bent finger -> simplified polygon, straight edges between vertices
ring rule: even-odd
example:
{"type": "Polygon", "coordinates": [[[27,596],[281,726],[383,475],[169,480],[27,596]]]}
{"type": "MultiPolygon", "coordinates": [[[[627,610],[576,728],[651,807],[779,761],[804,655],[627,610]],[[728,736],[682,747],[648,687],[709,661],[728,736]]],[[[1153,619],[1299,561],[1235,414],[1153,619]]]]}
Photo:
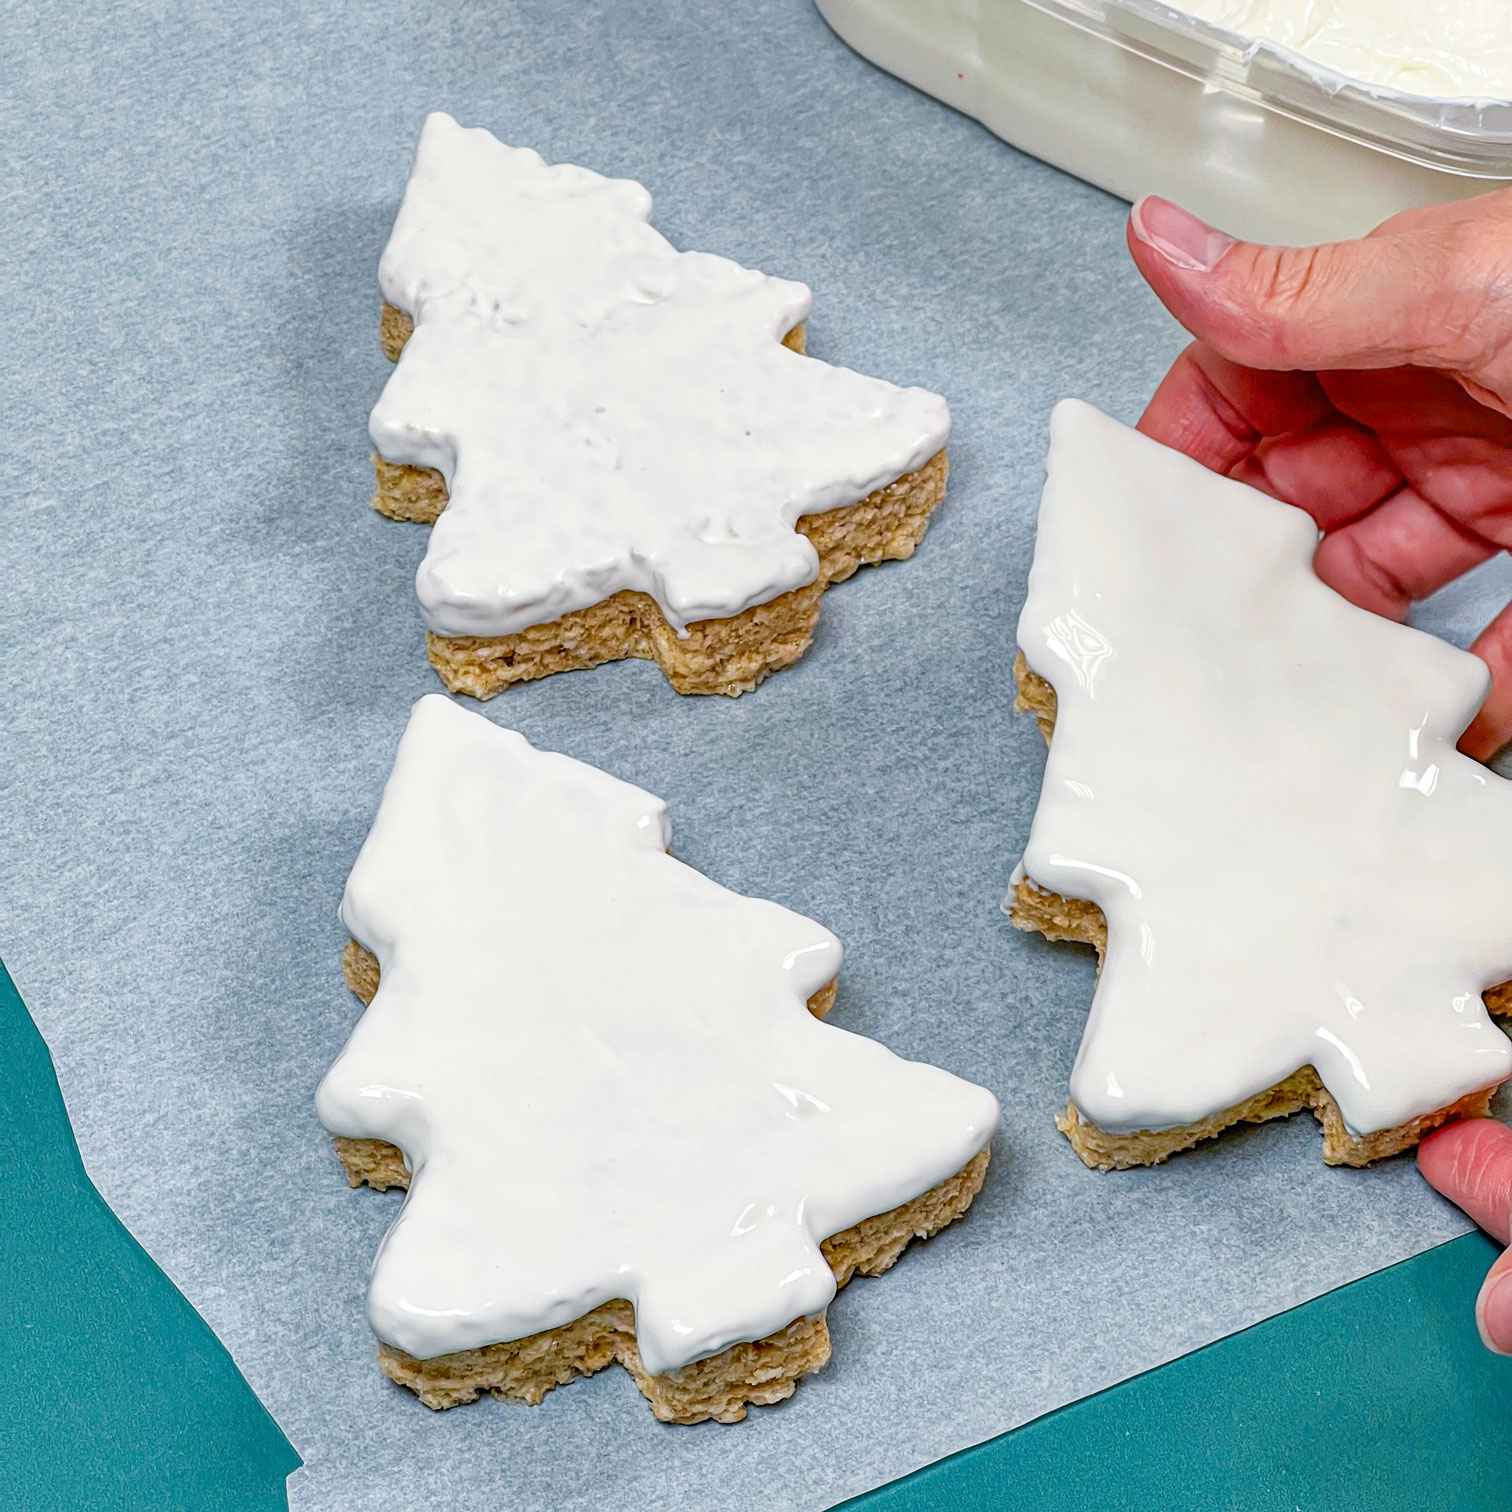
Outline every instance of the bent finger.
{"type": "Polygon", "coordinates": [[[1262,439],[1312,427],[1336,413],[1315,377],[1304,373],[1259,371],[1237,364],[1202,342],[1194,342],[1180,354],[1146,408],[1137,428],[1143,433],[1194,458],[1213,471],[1228,474],[1251,453],[1262,439]]]}
{"type": "Polygon", "coordinates": [[[1378,439],[1366,430],[1338,418],[1299,433],[1265,439],[1230,475],[1309,512],[1321,530],[1333,531],[1366,513],[1399,491],[1405,480],[1378,439]]]}
{"type": "MultiPolygon", "coordinates": [[[[1417,1161],[1420,1172],[1435,1189],[1465,1211],[1484,1230],[1506,1245],[1512,1228],[1512,1129],[1492,1119],[1480,1118],[1454,1123],[1429,1135],[1418,1147],[1417,1161]]],[[[1512,1355],[1512,1250],[1507,1250],[1491,1268],[1477,1298],[1476,1322],[1484,1344],[1495,1352],[1512,1355]]]]}
{"type": "Polygon", "coordinates": [[[1487,663],[1492,677],[1491,688],[1484,705],[1459,742],[1459,748],[1467,754],[1484,761],[1489,760],[1512,739],[1512,605],[1500,613],[1469,649],[1487,663]]]}
{"type": "Polygon", "coordinates": [[[1392,619],[1403,619],[1411,605],[1490,558],[1499,548],[1465,530],[1409,487],[1401,489],[1376,507],[1341,528],[1325,535],[1316,552],[1313,566],[1319,578],[1355,604],[1392,619]]]}
{"type": "Polygon", "coordinates": [[[1475,1118],[1453,1123],[1428,1135],[1420,1144],[1416,1155],[1419,1171],[1433,1188],[1460,1208],[1479,1226],[1503,1244],[1507,1244],[1512,1223],[1512,1128],[1490,1118],[1475,1118]]]}
{"type": "Polygon", "coordinates": [[[1337,370],[1318,374],[1319,385],[1332,406],[1362,426],[1384,437],[1467,437],[1481,439],[1501,447],[1512,447],[1512,419],[1479,403],[1466,393],[1462,381],[1444,372],[1422,368],[1402,367],[1384,370],[1337,370]]]}

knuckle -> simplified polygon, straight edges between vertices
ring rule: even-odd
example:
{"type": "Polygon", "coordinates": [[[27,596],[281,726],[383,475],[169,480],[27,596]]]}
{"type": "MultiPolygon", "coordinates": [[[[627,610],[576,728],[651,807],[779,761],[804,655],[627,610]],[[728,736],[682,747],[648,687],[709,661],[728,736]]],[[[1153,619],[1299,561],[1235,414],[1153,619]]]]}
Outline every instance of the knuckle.
{"type": "Polygon", "coordinates": [[[1298,338],[1342,282],[1334,249],[1326,245],[1300,248],[1269,246],[1256,247],[1248,276],[1248,296],[1245,302],[1251,314],[1249,335],[1255,364],[1273,368],[1297,367],[1298,338]]]}
{"type": "Polygon", "coordinates": [[[1409,574],[1402,572],[1380,548],[1380,544],[1362,540],[1358,532],[1347,530],[1325,538],[1330,575],[1348,598],[1376,612],[1399,618],[1405,614],[1416,596],[1409,574]]]}
{"type": "Polygon", "coordinates": [[[1410,334],[1422,350],[1439,354],[1444,363],[1474,371],[1485,371],[1506,361],[1512,337],[1512,223],[1499,218],[1462,220],[1422,238],[1417,251],[1420,285],[1427,296],[1416,303],[1410,334]]]}
{"type": "Polygon", "coordinates": [[[1504,1146],[1494,1146],[1489,1140],[1466,1140],[1457,1151],[1454,1174],[1455,1188],[1477,1198],[1489,1208],[1499,1211],[1512,1210],[1512,1157],[1504,1146]]]}
{"type": "Polygon", "coordinates": [[[1256,270],[1260,297],[1279,314],[1284,316],[1293,313],[1318,293],[1324,280],[1327,248],[1315,246],[1302,248],[1266,247],[1263,251],[1256,270]]]}

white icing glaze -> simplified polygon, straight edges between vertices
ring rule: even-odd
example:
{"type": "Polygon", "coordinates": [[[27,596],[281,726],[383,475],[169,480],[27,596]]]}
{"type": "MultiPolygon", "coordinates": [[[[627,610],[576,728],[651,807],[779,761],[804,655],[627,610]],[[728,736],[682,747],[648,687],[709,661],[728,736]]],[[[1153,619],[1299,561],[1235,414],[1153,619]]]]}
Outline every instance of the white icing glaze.
{"type": "Polygon", "coordinates": [[[566,1323],[612,1297],[634,1302],[642,1360],[656,1374],[823,1311],[835,1289],[819,1241],[921,1194],[965,1165],[989,1140],[999,1114],[991,1093],[813,1018],[805,1000],[837,974],[842,947],[824,927],[769,902],[737,896],[665,854],[671,831],[662,801],[431,694],[415,705],[374,825],[349,879],[340,914],[348,930],[381,961],[381,988],[317,1093],[318,1114],[332,1134],[388,1140],[403,1149],[413,1177],[406,1203],[375,1259],[368,1312],[379,1337],[421,1358],[508,1340],[566,1323]]]}
{"type": "Polygon", "coordinates": [[[1076,401],[1056,408],[1033,567],[1017,637],[1031,668],[1055,685],[1058,718],[1023,867],[1036,885],[1099,904],[1108,917],[1109,947],[1071,1083],[1074,1101],[1096,1123],[1116,1133],[1189,1124],[1273,1085],[1304,1064],[1313,1065],[1357,1135],[1395,1126],[1512,1075],[1512,1046],[1484,1013],[1480,991],[1512,976],[1512,786],[1454,748],[1489,686],[1485,665],[1442,641],[1348,605],[1310,570],[1318,535],[1308,515],[1207,470],[1076,401]]]}
{"type": "Polygon", "coordinates": [[[677,251],[649,225],[652,198],[639,184],[544,160],[438,113],[428,117],[379,277],[386,300],[412,315],[416,329],[371,416],[370,437],[383,458],[440,470],[451,494],[416,578],[424,621],[443,635],[506,635],[593,604],[624,588],[647,592],[679,631],[695,619],[730,616],[815,580],[818,555],[793,526],[803,515],[847,505],[923,464],[946,443],[950,423],[945,400],[798,356],[780,341],[809,312],[809,290],[707,254],[677,251]]]}
{"type": "Polygon", "coordinates": [[[1512,9],[1505,0],[1183,0],[1179,8],[1244,36],[1273,41],[1348,76],[1429,97],[1512,99],[1512,9]]]}
{"type": "Polygon", "coordinates": [[[1021,883],[1027,880],[1027,875],[1021,858],[1014,866],[1010,874],[1008,891],[1000,898],[1000,910],[1006,915],[1012,915],[1016,900],[1016,890],[1021,883]]]}

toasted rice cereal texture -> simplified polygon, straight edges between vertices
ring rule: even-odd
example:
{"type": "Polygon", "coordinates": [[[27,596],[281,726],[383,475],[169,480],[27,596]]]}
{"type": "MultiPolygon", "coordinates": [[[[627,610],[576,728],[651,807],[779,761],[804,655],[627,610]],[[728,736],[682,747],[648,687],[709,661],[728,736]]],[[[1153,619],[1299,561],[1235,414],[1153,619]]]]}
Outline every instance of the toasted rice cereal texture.
{"type": "MultiPolygon", "coordinates": [[[[517,1340],[423,1360],[380,1342],[379,1367],[394,1381],[409,1388],[428,1406],[439,1410],[475,1400],[484,1392],[537,1405],[552,1388],[617,1362],[629,1371],[659,1420],[669,1423],[739,1422],[750,1405],[772,1404],[791,1395],[801,1377],[825,1364],[831,1355],[825,1316],[797,1319],[771,1336],[733,1347],[663,1376],[646,1373],[637,1351],[633,1307],[617,1298],[565,1325],[517,1340]]],[[[821,1249],[842,1288],[856,1275],[874,1276],[888,1270],[914,1238],[928,1238],[963,1215],[983,1183],[990,1153],[986,1148],[957,1173],[907,1204],[870,1218],[823,1242],[821,1249]]],[[[382,1140],[332,1138],[351,1185],[408,1188],[409,1173],[399,1148],[382,1140]]],[[[342,966],[348,985],[366,1005],[379,986],[379,962],[352,940],[346,945],[342,966]]],[[[835,1002],[833,981],[809,999],[809,1010],[821,1018],[835,1002]]]]}
{"type": "MultiPolygon", "coordinates": [[[[943,449],[923,465],[855,503],[801,518],[795,527],[813,542],[821,563],[816,581],[728,618],[695,621],[680,638],[650,595],[623,590],[598,603],[512,635],[493,637],[427,635],[428,657],[449,690],[487,700],[511,684],[627,658],[655,660],[678,693],[736,695],[753,690],[766,676],[799,660],[811,643],[825,588],[849,577],[861,566],[911,557],[945,493],[949,462],[943,449]]],[[[390,462],[375,454],[374,509],[392,519],[433,525],[447,505],[447,489],[439,471],[390,462]]],[[[380,345],[396,362],[413,328],[409,316],[385,302],[380,317],[380,345]]],[[[787,334],[783,343],[801,353],[805,350],[802,325],[787,334]]]]}
{"type": "MultiPolygon", "coordinates": [[[[1105,1171],[1159,1163],[1237,1123],[1266,1121],[1309,1108],[1323,1129],[1322,1159],[1328,1164],[1360,1167],[1410,1148],[1433,1129],[1454,1118],[1485,1115],[1496,1089],[1474,1091],[1455,1103],[1398,1126],[1361,1137],[1349,1133],[1336,1102],[1311,1066],[1303,1066],[1279,1083],[1238,1104],[1196,1122],[1164,1130],[1114,1134],[1083,1118],[1073,1101],[1056,1122],[1086,1165],[1105,1171]]],[[[1063,897],[1024,878],[1015,884],[1009,918],[1020,929],[1039,932],[1052,941],[1073,940],[1093,946],[1101,963],[1108,942],[1104,912],[1093,903],[1063,897]]],[[[1053,735],[1057,705],[1053,686],[1028,668],[1021,651],[1015,660],[1016,710],[1033,714],[1048,745],[1053,735]]],[[[1512,1016],[1512,981],[1488,989],[1483,998],[1493,1015],[1512,1016]]]]}

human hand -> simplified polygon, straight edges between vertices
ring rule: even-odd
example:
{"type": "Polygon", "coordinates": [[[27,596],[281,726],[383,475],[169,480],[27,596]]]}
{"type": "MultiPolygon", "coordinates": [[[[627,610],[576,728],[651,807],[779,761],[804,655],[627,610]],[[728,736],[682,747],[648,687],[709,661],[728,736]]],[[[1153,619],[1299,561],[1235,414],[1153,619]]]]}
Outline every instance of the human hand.
{"type": "MultiPolygon", "coordinates": [[[[1512,1234],[1512,1129],[1491,1119],[1473,1119],[1447,1126],[1429,1135],[1418,1147],[1418,1169],[1435,1189],[1459,1206],[1486,1231],[1506,1246],[1512,1234]]],[[[1488,1349],[1512,1356],[1512,1249],[1507,1249],[1493,1265],[1481,1289],[1476,1308],[1477,1326],[1488,1349]]]]}
{"type": "MultiPolygon", "coordinates": [[[[1309,511],[1324,534],[1315,559],[1317,575],[1354,603],[1399,620],[1411,605],[1512,543],[1512,189],[1465,201],[1407,211],[1358,240],[1296,250],[1238,242],[1166,201],[1147,197],[1133,208],[1127,238],[1136,265],[1169,310],[1197,339],[1179,357],[1146,409],[1139,429],[1209,466],[1309,511]]],[[[1492,670],[1492,692],[1459,744],[1467,754],[1486,760],[1512,737],[1512,612],[1509,605],[1471,646],[1492,670]]]]}

